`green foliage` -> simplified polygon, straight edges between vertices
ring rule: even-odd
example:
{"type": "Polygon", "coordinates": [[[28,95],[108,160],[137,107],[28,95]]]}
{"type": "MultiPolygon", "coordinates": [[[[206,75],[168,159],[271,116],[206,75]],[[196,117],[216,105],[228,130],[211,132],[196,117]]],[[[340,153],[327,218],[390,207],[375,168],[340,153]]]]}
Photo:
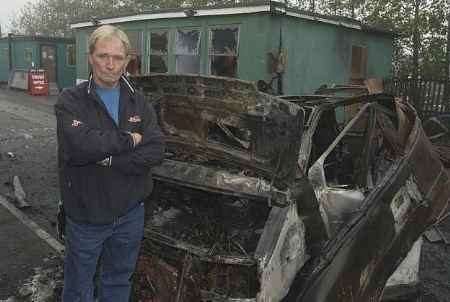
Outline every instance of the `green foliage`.
{"type": "Polygon", "coordinates": [[[80,20],[88,20],[96,17],[109,16],[117,14],[129,13],[134,12],[126,6],[133,1],[127,0],[40,0],[36,2],[29,2],[22,8],[17,16],[11,20],[11,28],[13,28],[13,33],[31,35],[60,36],[71,36],[70,24],[80,20]]]}

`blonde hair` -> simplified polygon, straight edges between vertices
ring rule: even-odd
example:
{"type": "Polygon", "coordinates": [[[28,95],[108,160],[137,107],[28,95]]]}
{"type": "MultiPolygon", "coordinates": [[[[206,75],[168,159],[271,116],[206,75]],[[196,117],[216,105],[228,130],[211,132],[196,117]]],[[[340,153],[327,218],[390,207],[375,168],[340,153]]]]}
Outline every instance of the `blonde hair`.
{"type": "Polygon", "coordinates": [[[97,41],[103,39],[108,39],[114,37],[118,38],[123,44],[125,51],[125,53],[128,57],[131,46],[130,42],[125,32],[119,28],[111,25],[102,25],[95,30],[90,36],[88,42],[88,48],[90,55],[94,52],[97,41]]]}

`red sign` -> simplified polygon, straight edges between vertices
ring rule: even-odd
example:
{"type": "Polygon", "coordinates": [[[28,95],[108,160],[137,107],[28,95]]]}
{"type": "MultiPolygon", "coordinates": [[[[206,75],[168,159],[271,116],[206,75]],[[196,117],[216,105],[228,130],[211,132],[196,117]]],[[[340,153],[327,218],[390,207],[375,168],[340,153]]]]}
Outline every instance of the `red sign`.
{"type": "Polygon", "coordinates": [[[41,69],[35,70],[37,69],[32,69],[29,71],[28,84],[28,88],[29,94],[34,95],[48,95],[49,93],[49,85],[45,70],[41,69]]]}

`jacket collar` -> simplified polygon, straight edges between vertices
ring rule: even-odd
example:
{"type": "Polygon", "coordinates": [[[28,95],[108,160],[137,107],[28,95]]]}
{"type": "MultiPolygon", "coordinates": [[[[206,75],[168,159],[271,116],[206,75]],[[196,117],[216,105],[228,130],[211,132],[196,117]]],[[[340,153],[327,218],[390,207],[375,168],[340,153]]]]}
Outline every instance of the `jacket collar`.
{"type": "MultiPolygon", "coordinates": [[[[120,80],[119,78],[119,83],[121,87],[125,87],[131,95],[134,95],[136,91],[136,89],[129,79],[124,75],[121,75],[120,80]]],[[[91,94],[95,85],[92,72],[91,72],[89,76],[89,78],[87,88],[87,93],[90,94],[91,94]]]]}

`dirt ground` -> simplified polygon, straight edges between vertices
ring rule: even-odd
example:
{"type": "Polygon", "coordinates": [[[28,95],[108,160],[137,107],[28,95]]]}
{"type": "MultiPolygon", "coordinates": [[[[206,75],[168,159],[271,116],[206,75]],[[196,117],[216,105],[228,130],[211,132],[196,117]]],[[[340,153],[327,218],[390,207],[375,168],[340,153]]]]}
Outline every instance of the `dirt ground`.
{"type": "MultiPolygon", "coordinates": [[[[57,175],[55,119],[53,113],[53,105],[56,101],[56,97],[31,97],[23,92],[9,90],[4,87],[0,87],[0,194],[13,201],[13,177],[18,176],[27,195],[27,201],[32,205],[23,211],[50,234],[56,237],[56,225],[55,220],[59,196],[57,175]]],[[[420,275],[422,283],[423,302],[450,302],[450,246],[442,242],[434,243],[424,240],[422,254],[420,275]]],[[[37,272],[44,280],[48,279],[50,283],[61,277],[61,273],[54,270],[44,270],[37,268],[37,272]]],[[[0,296],[0,301],[55,301],[54,296],[50,295],[44,300],[37,300],[29,297],[14,299],[0,296]]],[[[441,223],[441,229],[450,239],[450,218],[441,223]]],[[[18,284],[16,291],[24,286],[18,284]]],[[[60,285],[55,287],[60,289],[60,285]]]]}

